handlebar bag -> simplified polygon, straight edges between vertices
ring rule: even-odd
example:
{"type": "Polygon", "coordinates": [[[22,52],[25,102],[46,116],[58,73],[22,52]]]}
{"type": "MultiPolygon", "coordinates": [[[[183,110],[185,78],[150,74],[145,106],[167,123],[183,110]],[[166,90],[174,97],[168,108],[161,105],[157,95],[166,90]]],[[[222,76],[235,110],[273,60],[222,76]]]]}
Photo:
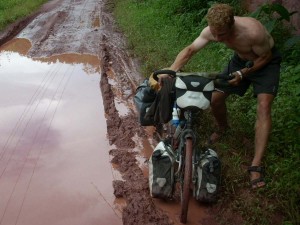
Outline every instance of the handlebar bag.
{"type": "Polygon", "coordinates": [[[175,83],[176,95],[176,102],[179,107],[184,109],[185,108],[207,109],[210,105],[211,100],[212,92],[214,89],[214,84],[212,80],[207,78],[195,75],[191,75],[187,76],[177,76],[176,79],[175,83]]]}

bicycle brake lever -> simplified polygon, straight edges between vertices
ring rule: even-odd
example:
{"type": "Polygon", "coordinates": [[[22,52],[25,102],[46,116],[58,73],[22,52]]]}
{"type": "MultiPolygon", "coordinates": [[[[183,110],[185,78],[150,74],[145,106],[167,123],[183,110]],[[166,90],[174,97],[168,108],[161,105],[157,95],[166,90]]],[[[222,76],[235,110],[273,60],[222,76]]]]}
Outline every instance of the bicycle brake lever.
{"type": "Polygon", "coordinates": [[[216,88],[221,87],[229,87],[230,85],[228,82],[228,80],[220,79],[216,79],[214,82],[214,84],[216,88]]]}
{"type": "Polygon", "coordinates": [[[253,67],[254,63],[253,61],[247,61],[245,65],[246,68],[250,68],[253,67]]]}

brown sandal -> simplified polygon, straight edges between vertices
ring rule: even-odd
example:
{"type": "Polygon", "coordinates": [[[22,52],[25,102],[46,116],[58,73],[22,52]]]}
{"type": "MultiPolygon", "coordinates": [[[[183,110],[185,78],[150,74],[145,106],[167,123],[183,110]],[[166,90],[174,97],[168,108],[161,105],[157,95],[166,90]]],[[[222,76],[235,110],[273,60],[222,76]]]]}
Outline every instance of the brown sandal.
{"type": "Polygon", "coordinates": [[[255,189],[263,187],[266,185],[264,178],[264,167],[260,166],[250,166],[248,169],[249,175],[252,172],[256,172],[260,174],[260,177],[256,179],[251,180],[250,182],[252,189],[255,189]]]}

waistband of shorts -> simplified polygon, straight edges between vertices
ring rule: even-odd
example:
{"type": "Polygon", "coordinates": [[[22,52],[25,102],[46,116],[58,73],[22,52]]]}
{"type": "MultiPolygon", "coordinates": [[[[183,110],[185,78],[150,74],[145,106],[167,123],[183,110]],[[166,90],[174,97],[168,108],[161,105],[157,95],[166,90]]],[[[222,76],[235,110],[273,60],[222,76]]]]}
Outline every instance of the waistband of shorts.
{"type": "MultiPolygon", "coordinates": [[[[272,59],[279,57],[281,58],[282,57],[280,51],[275,47],[277,46],[273,46],[271,50],[272,52],[272,59]]],[[[245,63],[249,60],[245,60],[239,57],[239,56],[235,51],[234,53],[234,57],[236,58],[241,62],[245,63]]]]}

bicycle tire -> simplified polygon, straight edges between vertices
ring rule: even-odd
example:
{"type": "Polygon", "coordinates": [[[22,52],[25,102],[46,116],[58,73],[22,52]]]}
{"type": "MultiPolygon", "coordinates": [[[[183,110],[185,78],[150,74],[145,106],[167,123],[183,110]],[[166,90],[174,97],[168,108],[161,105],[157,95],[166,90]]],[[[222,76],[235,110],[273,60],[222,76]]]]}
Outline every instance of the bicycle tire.
{"type": "Polygon", "coordinates": [[[185,148],[185,157],[184,172],[183,183],[181,186],[181,207],[180,222],[185,224],[187,221],[187,217],[188,209],[190,194],[190,188],[192,172],[192,162],[193,146],[191,137],[186,139],[185,148]]]}

